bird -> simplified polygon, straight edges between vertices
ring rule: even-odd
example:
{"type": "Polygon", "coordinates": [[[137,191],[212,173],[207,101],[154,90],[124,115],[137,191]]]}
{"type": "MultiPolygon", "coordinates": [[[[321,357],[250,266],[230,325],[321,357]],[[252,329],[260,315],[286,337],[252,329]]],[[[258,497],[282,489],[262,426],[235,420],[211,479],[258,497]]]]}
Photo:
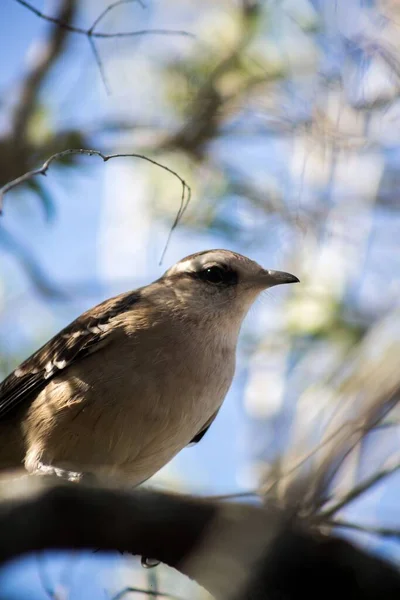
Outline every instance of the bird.
{"type": "Polygon", "coordinates": [[[235,369],[237,341],[243,320],[259,293],[272,286],[297,282],[298,278],[289,273],[265,269],[245,256],[228,250],[216,249],[196,253],[183,258],[153,283],[106,300],[85,312],[51,339],[13,371],[0,385],[0,471],[23,467],[30,473],[70,474],[71,478],[93,477],[97,479],[118,477],[135,487],[149,479],[185,447],[199,442],[211,426],[231,385],[235,369]]]}

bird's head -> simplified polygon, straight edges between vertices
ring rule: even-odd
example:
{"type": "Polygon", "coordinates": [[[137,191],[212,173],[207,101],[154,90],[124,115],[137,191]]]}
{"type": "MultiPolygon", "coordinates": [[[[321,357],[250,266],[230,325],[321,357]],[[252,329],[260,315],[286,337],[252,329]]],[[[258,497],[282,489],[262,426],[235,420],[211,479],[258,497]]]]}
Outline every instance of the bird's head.
{"type": "Polygon", "coordinates": [[[299,282],[298,278],[291,274],[284,272],[264,269],[257,263],[242,255],[226,250],[219,249],[200,252],[186,257],[169,269],[160,280],[170,288],[172,288],[177,299],[190,310],[205,317],[223,313],[234,321],[241,321],[260,292],[268,288],[281,284],[299,282]]]}

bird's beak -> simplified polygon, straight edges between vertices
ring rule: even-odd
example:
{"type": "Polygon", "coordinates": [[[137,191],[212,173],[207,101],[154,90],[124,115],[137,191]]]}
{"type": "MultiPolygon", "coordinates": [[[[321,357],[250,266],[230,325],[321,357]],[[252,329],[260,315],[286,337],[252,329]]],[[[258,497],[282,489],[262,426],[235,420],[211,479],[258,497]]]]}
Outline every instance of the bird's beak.
{"type": "Polygon", "coordinates": [[[256,277],[255,283],[264,289],[283,284],[295,283],[300,281],[297,277],[289,273],[285,272],[270,270],[265,270],[256,277]]]}

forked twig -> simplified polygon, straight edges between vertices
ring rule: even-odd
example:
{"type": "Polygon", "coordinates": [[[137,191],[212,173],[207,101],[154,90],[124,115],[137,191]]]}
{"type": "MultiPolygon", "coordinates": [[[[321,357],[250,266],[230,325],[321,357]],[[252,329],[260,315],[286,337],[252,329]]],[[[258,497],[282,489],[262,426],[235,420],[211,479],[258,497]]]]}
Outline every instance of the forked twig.
{"type": "Polygon", "coordinates": [[[144,3],[140,0],[117,0],[106,7],[96,18],[91,26],[86,29],[75,26],[57,17],[53,17],[44,13],[25,0],[16,0],[19,4],[23,6],[40,18],[55,25],[69,32],[86,36],[92,51],[99,70],[99,72],[107,93],[110,94],[110,90],[105,75],[101,59],[93,38],[111,39],[109,38],[123,38],[152,35],[159,35],[168,36],[175,35],[189,37],[196,37],[192,33],[182,30],[172,30],[159,28],[113,33],[94,31],[99,23],[110,11],[119,6],[136,2],[144,9],[144,3]]]}
{"type": "Polygon", "coordinates": [[[125,0],[125,2],[116,2],[108,6],[106,10],[98,16],[92,26],[86,29],[80,27],[74,26],[59,19],[45,14],[33,6],[25,0],[14,0],[29,10],[34,14],[39,17],[64,29],[68,30],[69,32],[88,36],[94,38],[117,38],[132,37],[144,35],[177,35],[195,38],[195,35],[184,30],[172,30],[159,28],[153,29],[139,30],[127,32],[118,32],[114,33],[102,32],[93,31],[101,19],[112,9],[121,4],[133,2],[139,0],[125,0]]]}

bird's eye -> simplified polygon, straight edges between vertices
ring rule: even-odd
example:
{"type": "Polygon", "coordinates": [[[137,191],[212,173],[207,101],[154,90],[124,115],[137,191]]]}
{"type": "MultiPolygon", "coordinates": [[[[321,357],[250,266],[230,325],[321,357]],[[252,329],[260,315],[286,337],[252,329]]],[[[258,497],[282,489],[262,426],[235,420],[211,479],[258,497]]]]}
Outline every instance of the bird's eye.
{"type": "Polygon", "coordinates": [[[234,271],[218,266],[212,266],[207,268],[200,271],[199,275],[200,279],[208,283],[217,284],[231,284],[236,283],[237,279],[237,275],[234,271]]]}

